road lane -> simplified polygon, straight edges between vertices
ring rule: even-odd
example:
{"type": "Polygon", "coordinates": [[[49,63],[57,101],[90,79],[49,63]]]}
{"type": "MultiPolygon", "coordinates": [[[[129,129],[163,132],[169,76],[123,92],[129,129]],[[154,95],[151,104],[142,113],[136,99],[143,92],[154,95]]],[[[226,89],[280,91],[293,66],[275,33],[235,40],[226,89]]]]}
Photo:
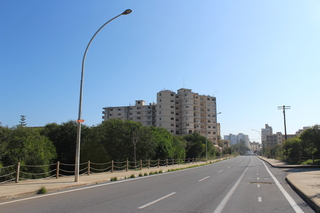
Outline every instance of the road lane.
{"type": "MultiPolygon", "coordinates": [[[[288,209],[291,205],[283,205],[283,199],[273,198],[275,194],[280,197],[281,193],[274,184],[262,183],[259,182],[271,182],[272,178],[267,173],[262,163],[255,157],[239,157],[227,160],[205,166],[184,170],[122,181],[112,182],[109,184],[102,184],[80,189],[76,191],[71,191],[61,194],[53,195],[37,196],[37,198],[4,205],[0,205],[0,212],[113,212],[203,212],[214,212],[215,210],[237,182],[242,173],[244,174],[242,179],[230,197],[222,212],[267,212],[264,205],[275,206],[283,206],[288,209]],[[273,185],[276,187],[267,187],[267,185],[273,185]]],[[[279,177],[282,171],[274,175],[279,177]]]]}

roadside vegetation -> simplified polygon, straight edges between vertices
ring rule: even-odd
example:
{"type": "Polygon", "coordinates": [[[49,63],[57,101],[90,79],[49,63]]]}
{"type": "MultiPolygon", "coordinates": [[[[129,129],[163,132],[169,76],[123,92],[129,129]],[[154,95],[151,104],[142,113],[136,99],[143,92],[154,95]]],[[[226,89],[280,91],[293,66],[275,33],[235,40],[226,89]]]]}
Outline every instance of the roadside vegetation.
{"type": "MultiPolygon", "coordinates": [[[[112,161],[122,162],[127,160],[134,161],[134,140],[136,148],[136,160],[146,160],[167,159],[206,158],[206,138],[197,133],[184,136],[173,136],[170,132],[163,128],[151,126],[152,127],[146,127],[137,122],[114,119],[102,123],[96,126],[89,127],[84,125],[82,127],[81,154],[81,162],[86,162],[89,160],[96,163],[103,163],[112,161]]],[[[21,165],[49,165],[58,161],[65,164],[73,164],[75,157],[77,123],[73,121],[69,121],[61,124],[50,123],[43,127],[35,128],[27,127],[25,116],[21,116],[19,125],[12,127],[0,126],[0,176],[3,168],[10,165],[16,165],[19,161],[21,165]]],[[[207,143],[207,154],[208,158],[219,156],[221,153],[216,150],[211,143],[207,143]]],[[[50,166],[45,167],[36,167],[32,168],[38,173],[50,171],[50,166]]]]}
{"type": "Polygon", "coordinates": [[[298,136],[289,139],[285,141],[282,146],[278,145],[273,147],[266,147],[263,151],[265,156],[277,159],[288,162],[290,164],[314,165],[320,165],[320,125],[315,125],[305,130],[298,136]]]}

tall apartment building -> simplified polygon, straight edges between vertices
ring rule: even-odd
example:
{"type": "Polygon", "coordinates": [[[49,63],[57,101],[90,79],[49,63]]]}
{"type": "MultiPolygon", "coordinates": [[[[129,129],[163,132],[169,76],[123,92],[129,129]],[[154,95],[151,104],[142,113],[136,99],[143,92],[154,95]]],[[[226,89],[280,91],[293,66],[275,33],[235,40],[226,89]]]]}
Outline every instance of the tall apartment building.
{"type": "Polygon", "coordinates": [[[155,119],[156,113],[156,104],[154,103],[147,105],[146,106],[145,101],[141,100],[136,100],[135,105],[135,106],[110,107],[102,108],[105,110],[101,113],[103,113],[103,117],[102,117],[105,121],[111,119],[120,119],[124,121],[126,120],[130,120],[138,122],[145,126],[150,126],[155,125],[156,117],[155,119]]]}
{"type": "Polygon", "coordinates": [[[228,135],[224,135],[224,140],[226,140],[230,141],[230,144],[233,145],[238,143],[237,139],[237,135],[230,134],[228,135]]]}
{"type": "Polygon", "coordinates": [[[159,127],[163,127],[175,135],[184,135],[196,132],[208,138],[208,140],[212,141],[215,146],[217,144],[220,127],[217,123],[216,112],[216,98],[212,96],[200,95],[197,93],[193,93],[191,89],[182,88],[176,93],[169,90],[164,90],[157,93],[157,104],[145,105],[144,100],[136,101],[136,106],[112,107],[105,107],[102,113],[104,114],[103,119],[106,120],[117,118],[124,120],[128,120],[127,119],[139,122],[147,126],[153,125],[159,127]]]}
{"type": "Polygon", "coordinates": [[[237,135],[230,134],[228,135],[224,135],[224,140],[229,140],[231,144],[232,145],[240,143],[242,140],[248,148],[250,148],[250,144],[248,143],[250,143],[249,136],[242,133],[238,133],[237,135]]]}
{"type": "Polygon", "coordinates": [[[262,143],[267,141],[267,137],[268,135],[272,135],[273,133],[272,127],[267,124],[265,124],[265,128],[261,128],[261,141],[262,143]]]}

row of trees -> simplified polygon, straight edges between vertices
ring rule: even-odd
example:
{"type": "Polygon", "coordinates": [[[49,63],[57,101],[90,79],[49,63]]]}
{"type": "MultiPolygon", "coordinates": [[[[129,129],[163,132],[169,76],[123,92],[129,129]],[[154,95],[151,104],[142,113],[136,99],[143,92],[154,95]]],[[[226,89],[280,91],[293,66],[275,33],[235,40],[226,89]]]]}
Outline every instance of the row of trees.
{"type": "MultiPolygon", "coordinates": [[[[206,138],[197,133],[184,136],[173,136],[167,129],[152,126],[148,127],[143,126],[139,123],[131,121],[123,121],[116,119],[104,122],[96,126],[90,127],[83,125],[82,129],[81,152],[81,162],[90,161],[98,163],[108,162],[112,160],[117,161],[134,160],[177,158],[204,158],[206,155],[206,138]]],[[[65,163],[73,164],[75,160],[76,134],[77,123],[72,121],[61,124],[51,123],[41,128],[27,128],[23,120],[20,124],[12,128],[0,126],[0,167],[16,164],[18,162],[28,165],[44,165],[59,161],[65,163]]],[[[207,146],[207,153],[208,157],[219,155],[219,152],[213,147],[212,143],[208,141],[207,146]]]]}
{"type": "Polygon", "coordinates": [[[320,125],[315,125],[303,131],[300,135],[293,138],[287,139],[289,140],[284,141],[283,145],[278,145],[274,147],[266,147],[264,150],[267,156],[278,158],[281,158],[289,163],[299,164],[307,160],[312,159],[312,164],[315,164],[315,159],[320,159],[320,125]]]}

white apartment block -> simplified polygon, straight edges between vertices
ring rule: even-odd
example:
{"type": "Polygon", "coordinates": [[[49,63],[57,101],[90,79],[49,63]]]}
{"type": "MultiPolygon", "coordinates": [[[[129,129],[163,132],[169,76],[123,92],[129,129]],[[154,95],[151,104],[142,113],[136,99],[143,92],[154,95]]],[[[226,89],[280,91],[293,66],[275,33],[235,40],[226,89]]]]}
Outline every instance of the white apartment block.
{"type": "Polygon", "coordinates": [[[143,125],[148,126],[152,126],[163,127],[175,135],[183,135],[190,134],[197,132],[203,136],[207,137],[215,146],[217,144],[220,126],[217,125],[216,110],[216,98],[212,96],[200,95],[197,93],[193,93],[191,89],[186,89],[182,88],[176,93],[169,90],[164,90],[157,93],[157,104],[145,105],[144,100],[136,101],[136,106],[112,107],[106,107],[102,113],[104,114],[103,118],[105,121],[111,119],[133,120],[139,122],[143,125]]]}
{"type": "Polygon", "coordinates": [[[238,143],[237,140],[237,136],[232,134],[228,134],[230,135],[224,135],[224,140],[226,140],[230,141],[230,144],[233,145],[238,143]]]}

